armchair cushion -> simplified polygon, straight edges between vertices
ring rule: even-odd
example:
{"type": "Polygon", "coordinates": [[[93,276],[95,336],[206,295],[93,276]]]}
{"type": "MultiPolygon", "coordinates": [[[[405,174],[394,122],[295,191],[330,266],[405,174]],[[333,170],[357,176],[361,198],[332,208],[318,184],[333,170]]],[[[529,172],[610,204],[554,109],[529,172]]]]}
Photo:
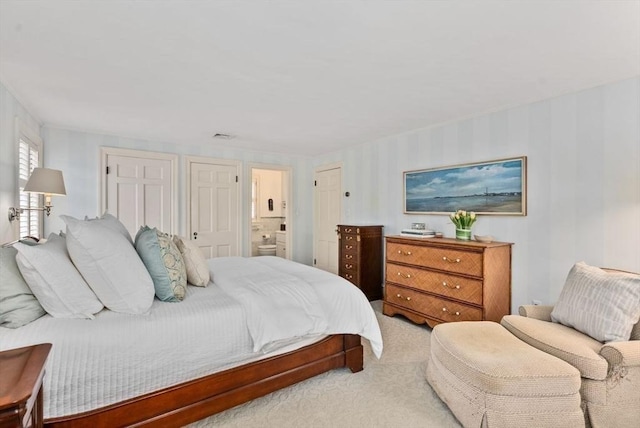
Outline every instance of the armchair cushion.
{"type": "Polygon", "coordinates": [[[582,377],[597,380],[603,380],[607,377],[608,369],[607,360],[599,354],[602,343],[572,328],[559,324],[516,315],[508,315],[503,317],[501,324],[519,339],[536,348],[563,360],[578,369],[582,377]]]}
{"type": "Polygon", "coordinates": [[[640,275],[620,272],[607,272],[597,267],[590,266],[583,262],[579,262],[574,265],[570,271],[558,301],[551,313],[552,322],[560,323],[580,331],[601,342],[620,341],[629,341],[633,327],[640,320],[640,275]]]}

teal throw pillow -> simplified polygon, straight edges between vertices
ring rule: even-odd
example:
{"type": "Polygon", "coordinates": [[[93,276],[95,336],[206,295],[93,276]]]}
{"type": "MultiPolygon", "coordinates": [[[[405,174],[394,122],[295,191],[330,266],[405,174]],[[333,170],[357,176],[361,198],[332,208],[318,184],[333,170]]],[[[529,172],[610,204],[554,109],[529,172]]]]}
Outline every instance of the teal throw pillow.
{"type": "Polygon", "coordinates": [[[155,228],[151,228],[145,226],[140,228],[135,238],[135,248],[148,271],[153,281],[156,295],[158,299],[168,302],[175,302],[183,300],[186,293],[187,281],[187,277],[185,265],[182,255],[168,234],[160,232],[155,228]]]}

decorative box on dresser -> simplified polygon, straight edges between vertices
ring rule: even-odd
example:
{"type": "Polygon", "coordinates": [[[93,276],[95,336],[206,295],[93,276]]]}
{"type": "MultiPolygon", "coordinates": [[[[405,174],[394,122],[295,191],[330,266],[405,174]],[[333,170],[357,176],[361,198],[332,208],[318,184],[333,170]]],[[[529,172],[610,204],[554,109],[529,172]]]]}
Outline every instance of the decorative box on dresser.
{"type": "Polygon", "coordinates": [[[39,344],[0,352],[0,427],[4,428],[13,427],[43,427],[43,407],[42,384],[45,372],[45,364],[51,348],[52,344],[39,344]]]}
{"type": "Polygon", "coordinates": [[[383,281],[383,225],[338,225],[339,251],[339,270],[338,274],[348,280],[361,289],[370,301],[381,299],[383,295],[382,285],[383,281]]]}
{"type": "Polygon", "coordinates": [[[487,320],[499,322],[503,316],[510,313],[511,301],[511,243],[499,242],[485,243],[444,238],[415,238],[400,236],[387,236],[386,241],[386,271],[385,294],[383,305],[383,314],[390,316],[401,314],[416,323],[425,323],[432,327],[440,323],[455,321],[476,321],[487,320]]]}

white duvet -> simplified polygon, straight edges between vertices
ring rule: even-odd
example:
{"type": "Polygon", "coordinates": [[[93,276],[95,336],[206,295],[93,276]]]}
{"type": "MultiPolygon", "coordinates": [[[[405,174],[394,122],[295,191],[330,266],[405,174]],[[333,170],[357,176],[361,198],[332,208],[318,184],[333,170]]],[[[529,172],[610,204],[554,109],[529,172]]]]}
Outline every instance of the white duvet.
{"type": "Polygon", "coordinates": [[[168,303],[155,300],[149,315],[127,315],[104,310],[96,315],[95,320],[53,318],[48,315],[18,329],[0,328],[0,351],[38,343],[54,343],[48,360],[44,385],[44,415],[48,418],[70,415],[102,407],[250,361],[305,345],[326,335],[342,333],[359,334],[370,341],[373,352],[379,357],[382,351],[382,339],[375,315],[365,296],[356,287],[336,275],[276,257],[220,258],[208,260],[214,282],[205,288],[189,287],[185,300],[179,303],[168,303]],[[302,300],[302,306],[292,304],[296,300],[302,300]],[[292,345],[293,338],[302,340],[292,345]]]}

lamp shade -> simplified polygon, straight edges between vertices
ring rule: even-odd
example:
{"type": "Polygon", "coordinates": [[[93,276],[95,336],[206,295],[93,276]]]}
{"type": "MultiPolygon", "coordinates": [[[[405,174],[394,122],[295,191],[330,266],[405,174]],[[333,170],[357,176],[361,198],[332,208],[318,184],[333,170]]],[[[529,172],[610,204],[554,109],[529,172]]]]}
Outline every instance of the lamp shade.
{"type": "Polygon", "coordinates": [[[47,168],[34,168],[34,169],[25,186],[23,191],[33,193],[57,195],[66,195],[66,191],[64,183],[63,176],[61,171],[47,168]]]}

